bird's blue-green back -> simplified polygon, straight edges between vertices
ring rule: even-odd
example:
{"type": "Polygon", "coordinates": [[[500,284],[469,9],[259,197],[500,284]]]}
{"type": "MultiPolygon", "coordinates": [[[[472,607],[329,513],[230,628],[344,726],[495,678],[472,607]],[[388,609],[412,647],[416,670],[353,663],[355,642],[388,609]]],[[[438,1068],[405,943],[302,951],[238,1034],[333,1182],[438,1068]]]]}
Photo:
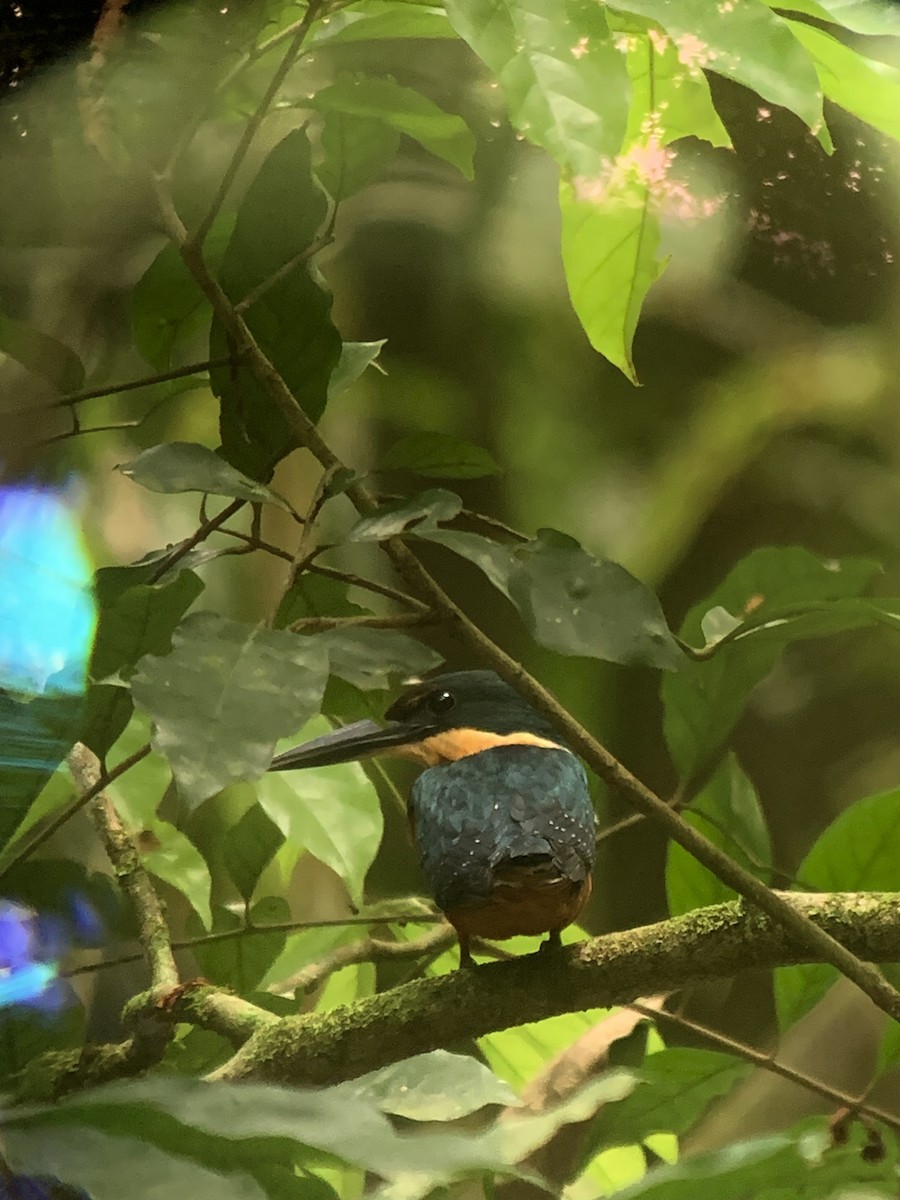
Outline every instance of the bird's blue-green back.
{"type": "Polygon", "coordinates": [[[561,875],[578,884],[590,874],[595,852],[595,819],[583,765],[570,751],[525,744],[509,744],[495,747],[425,771],[413,785],[410,804],[417,844],[426,881],[439,907],[444,911],[486,900],[493,888],[496,868],[501,865],[545,857],[561,875]]]}

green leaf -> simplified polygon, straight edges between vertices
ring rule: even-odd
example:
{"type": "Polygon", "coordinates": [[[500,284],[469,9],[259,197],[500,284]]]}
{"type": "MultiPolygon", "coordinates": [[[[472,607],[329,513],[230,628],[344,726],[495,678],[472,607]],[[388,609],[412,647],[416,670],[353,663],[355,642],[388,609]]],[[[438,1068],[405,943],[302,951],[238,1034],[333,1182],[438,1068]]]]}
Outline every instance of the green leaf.
{"type": "Polygon", "coordinates": [[[203,582],[190,571],[183,571],[158,583],[148,583],[152,570],[151,566],[104,567],[95,574],[95,590],[99,619],[90,668],[92,683],[87,693],[84,724],[79,738],[100,757],[104,756],[128,724],[133,708],[132,696],[127,688],[102,684],[105,678],[127,675],[144,654],[166,654],[170,648],[172,631],[203,589],[203,582]]]}
{"type": "Polygon", "coordinates": [[[316,175],[334,201],[339,202],[357,193],[381,176],[396,157],[400,144],[400,134],[395,128],[374,117],[366,117],[335,111],[325,113],[320,140],[323,159],[316,168],[316,175]]]}
{"type": "MultiPolygon", "coordinates": [[[[842,891],[900,891],[900,861],[896,853],[897,838],[900,834],[900,789],[862,799],[845,809],[821,834],[797,869],[797,876],[805,888],[823,892],[842,891]]],[[[791,1025],[818,1002],[838,976],[836,969],[820,964],[812,966],[778,968],[775,973],[775,998],[780,1027],[791,1025]]]]}
{"type": "Polygon", "coordinates": [[[515,1028],[494,1033],[479,1039],[478,1046],[495,1075],[506,1081],[517,1091],[525,1087],[556,1055],[570,1046],[610,1014],[609,1009],[594,1009],[576,1013],[570,1013],[520,1025],[515,1028]]]}
{"type": "MultiPolygon", "coordinates": [[[[215,984],[235,989],[239,994],[245,994],[257,987],[284,948],[286,936],[284,932],[274,931],[270,933],[254,932],[219,941],[193,945],[192,951],[204,978],[215,984]]],[[[291,919],[290,909],[284,897],[265,897],[252,906],[248,914],[249,923],[259,928],[274,924],[285,923],[291,919]]],[[[219,933],[241,929],[247,924],[241,916],[227,908],[215,904],[212,911],[212,933],[219,933]]],[[[188,936],[201,936],[204,931],[189,919],[188,936]]]]}
{"type": "Polygon", "coordinates": [[[250,806],[236,823],[229,828],[224,838],[223,857],[230,877],[244,901],[249,903],[261,875],[284,841],[284,837],[258,802],[250,806]]]}
{"type": "MultiPolygon", "coordinates": [[[[383,822],[377,793],[357,762],[297,772],[281,772],[264,775],[257,786],[260,804],[288,842],[303,848],[333,869],[346,885],[354,902],[361,904],[365,877],[381,842],[383,822]]],[[[328,731],[332,727],[323,717],[304,727],[292,745],[328,731]]]]}
{"type": "Polygon", "coordinates": [[[289,507],[281,497],[263,485],[248,478],[213,451],[201,444],[175,441],[150,447],[128,463],[117,465],[122,474],[151,491],[168,494],[193,491],[242,499],[252,502],[273,504],[289,512],[289,507]]]}
{"type": "Polygon", "coordinates": [[[368,366],[376,364],[381,350],[385,344],[386,339],[372,342],[343,342],[340,358],[332,373],[329,383],[328,392],[329,399],[339,395],[360,378],[368,366]]]}
{"type": "Polygon", "coordinates": [[[795,36],[813,57],[824,94],[833,102],[894,139],[900,139],[900,69],[869,58],[818,29],[798,22],[788,22],[795,36]]]}
{"type": "Polygon", "coordinates": [[[350,530],[346,540],[353,542],[386,540],[402,534],[414,526],[417,534],[423,529],[432,529],[438,522],[451,520],[461,511],[462,502],[458,495],[441,489],[431,489],[410,499],[387,504],[372,514],[361,518],[350,530]]]}
{"type": "Polygon", "coordinates": [[[327,671],[327,655],[323,646],[310,639],[242,624],[205,611],[186,617],[172,636],[173,651],[165,657],[144,656],[130,685],[136,702],[154,721],[153,747],[169,760],[181,795],[192,809],[230,783],[263,775],[271,760],[275,742],[319,710],[327,671]]]}
{"type": "MultiPolygon", "coordinates": [[[[230,300],[239,302],[309,248],[327,218],[327,198],[312,176],[310,144],[301,128],[290,133],[271,151],[245,194],[222,263],[219,280],[230,300]]],[[[310,420],[317,421],[325,409],[330,378],[341,354],[341,339],[330,319],[331,296],[322,288],[310,262],[301,262],[246,310],[244,317],[254,337],[310,420]]],[[[275,462],[294,445],[285,415],[243,360],[229,366],[211,369],[212,389],[221,400],[220,432],[226,460],[251,477],[267,479],[275,462]]],[[[220,322],[214,318],[210,338],[210,357],[217,358],[229,352],[228,338],[220,322]]]]}
{"type": "MultiPolygon", "coordinates": [[[[209,322],[211,309],[206,298],[188,270],[177,247],[168,242],[159,253],[137,284],[132,294],[132,328],[136,345],[145,359],[161,372],[172,366],[173,350],[178,343],[203,328],[209,322]]],[[[233,228],[234,213],[223,213],[214,223],[204,245],[205,259],[212,269],[217,268],[233,228]]]]}
{"type": "Polygon", "coordinates": [[[900,36],[900,13],[890,1],[876,0],[767,0],[770,7],[812,16],[825,21],[835,22],[847,29],[859,33],[886,36],[900,36]]]}
{"type": "Polygon", "coordinates": [[[498,77],[505,91],[511,122],[531,141],[547,150],[561,166],[583,174],[597,173],[601,160],[616,155],[621,146],[627,120],[629,84],[624,57],[615,47],[602,7],[585,0],[529,0],[525,5],[514,0],[448,0],[447,14],[456,31],[498,77]]]}
{"type": "MultiPolygon", "coordinates": [[[[477,535],[434,528],[434,510],[432,503],[429,519],[414,527],[415,535],[443,545],[479,566],[495,586],[513,601],[535,641],[559,653],[599,658],[605,661],[645,665],[668,670],[681,669],[685,659],[667,626],[656,596],[621,566],[608,560],[594,558],[571,537],[551,529],[539,530],[536,539],[511,549],[477,535]]],[[[402,518],[421,512],[421,505],[402,518]]]]}
{"type": "Polygon", "coordinates": [[[340,1086],[339,1090],[370,1100],[383,1112],[417,1121],[452,1121],[468,1115],[488,1105],[514,1105],[518,1103],[515,1092],[485,1066],[472,1057],[438,1050],[400,1061],[378,1071],[369,1073],[340,1086]]]}
{"type": "Polygon", "coordinates": [[[512,575],[518,568],[518,561],[512,549],[479,534],[420,525],[415,530],[416,536],[434,542],[467,559],[480,569],[494,586],[509,598],[509,582],[512,575]]]}
{"type": "Polygon", "coordinates": [[[61,394],[78,392],[83,385],[85,376],[84,368],[79,357],[71,348],[52,336],[27,324],[0,313],[0,355],[7,355],[31,372],[52,384],[61,394]]]}
{"type": "MultiPolygon", "coordinates": [[[[752,783],[743,772],[735,756],[729,753],[683,815],[689,823],[751,873],[766,880],[771,866],[771,848],[764,816],[752,783]]],[[[670,914],[676,916],[694,909],[735,899],[735,893],[679,845],[671,841],[668,848],[666,871],[666,884],[670,914]]]]}
{"type": "Polygon", "coordinates": [[[306,572],[297,579],[282,601],[274,623],[276,628],[281,628],[306,618],[319,616],[340,617],[365,615],[370,611],[350,602],[347,598],[348,585],[338,580],[306,572]]]}
{"type": "Polygon", "coordinates": [[[754,687],[771,671],[785,645],[795,636],[811,636],[798,624],[780,620],[781,613],[861,594],[879,568],[874,563],[852,558],[841,563],[821,561],[800,547],[762,547],[744,558],[715,590],[687,614],[680,636],[693,645],[703,644],[702,622],[709,610],[720,608],[744,621],[752,621],[756,631],[722,645],[709,660],[687,662],[678,675],[665,678],[662,685],[665,738],[682,781],[700,775],[719,757],[754,687]],[[779,616],[779,623],[767,631],[763,628],[769,616],[779,616]]]}
{"type": "Polygon", "coordinates": [[[649,126],[652,138],[663,147],[678,139],[691,136],[705,140],[714,146],[731,147],[731,139],[713,104],[708,83],[702,72],[692,71],[680,60],[676,44],[666,38],[633,35],[628,38],[627,66],[632,85],[632,96],[628,127],[625,140],[627,145],[639,142],[649,126]]]}
{"type": "Polygon", "coordinates": [[[795,113],[812,129],[822,121],[822,99],[814,66],[808,54],[792,35],[785,21],[772,12],[762,0],[741,0],[737,3],[717,5],[704,0],[616,0],[616,10],[644,18],[657,24],[673,39],[680,59],[695,71],[710,70],[741,83],[764,98],[795,113]]]}
{"type": "Polygon", "coordinates": [[[124,1196],[150,1197],[176,1193],[195,1200],[266,1200],[264,1190],[246,1173],[222,1173],[213,1167],[203,1166],[176,1153],[169,1154],[138,1136],[115,1136],[83,1126],[55,1128],[49,1125],[32,1128],[10,1128],[4,1131],[4,1152],[14,1170],[26,1172],[39,1172],[85,1190],[93,1200],[122,1200],[124,1196]]]}
{"type": "Polygon", "coordinates": [[[333,629],[313,636],[328,649],[331,672],[362,690],[382,690],[390,688],[398,679],[420,676],[438,666],[443,660],[442,656],[408,635],[396,630],[361,628],[333,629]]]}
{"type": "Polygon", "coordinates": [[[685,659],[667,626],[658,601],[654,594],[620,565],[588,554],[575,540],[552,529],[539,530],[536,539],[516,552],[521,564],[510,580],[510,593],[532,635],[542,645],[566,655],[583,655],[613,662],[677,670],[685,659]]]}
{"type": "Polygon", "coordinates": [[[383,3],[374,12],[352,8],[332,15],[328,25],[317,32],[315,43],[332,45],[374,40],[404,38],[451,39],[456,36],[442,9],[425,5],[402,3],[397,4],[383,3]]]}
{"type": "Polygon", "coordinates": [[[473,479],[501,473],[501,469],[488,451],[476,445],[449,435],[436,432],[417,432],[406,436],[389,448],[380,458],[375,469],[381,471],[405,469],[427,477],[444,478],[473,479]]]}
{"type": "Polygon", "coordinates": [[[691,1129],[714,1100],[730,1091],[751,1069],[749,1065],[728,1055],[713,1051],[682,1047],[664,1049],[647,1057],[635,1073],[640,1082],[630,1094],[616,1104],[606,1106],[592,1124],[582,1152],[584,1162],[600,1148],[643,1142],[650,1135],[661,1132],[684,1133],[691,1129]]]}
{"type": "Polygon", "coordinates": [[[212,881],[209,867],[200,852],[181,831],[166,821],[152,820],[146,824],[138,840],[143,866],[151,873],[184,895],[208,930],[212,923],[210,904],[212,881]]]}
{"type": "Polygon", "coordinates": [[[469,179],[473,176],[474,137],[461,117],[444,111],[420,93],[398,84],[389,77],[373,77],[358,73],[345,73],[338,76],[335,82],[319,91],[306,103],[312,108],[328,113],[342,113],[348,116],[375,119],[416,141],[431,153],[455,166],[469,179]]]}
{"type": "Polygon", "coordinates": [[[659,222],[653,203],[654,159],[661,163],[666,151],[644,153],[639,150],[618,160],[607,180],[576,179],[573,183],[563,182],[559,188],[562,219],[562,255],[571,302],[592,346],[625,374],[633,382],[638,382],[632,357],[632,343],[644,297],[666,265],[658,257],[660,239],[659,222]]]}

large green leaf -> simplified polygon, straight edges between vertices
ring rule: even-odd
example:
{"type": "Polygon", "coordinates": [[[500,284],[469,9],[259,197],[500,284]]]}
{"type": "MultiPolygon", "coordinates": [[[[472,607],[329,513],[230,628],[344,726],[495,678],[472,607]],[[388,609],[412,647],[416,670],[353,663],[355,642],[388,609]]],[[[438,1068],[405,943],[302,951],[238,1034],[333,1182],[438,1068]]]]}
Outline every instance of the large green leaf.
{"type": "MultiPolygon", "coordinates": [[[[208,301],[188,270],[176,246],[169,242],[162,249],[138,282],[132,294],[132,328],[136,345],[145,359],[161,372],[172,366],[174,348],[182,341],[195,334],[209,322],[211,310],[208,301]]],[[[234,213],[223,212],[214,223],[205,241],[204,250],[207,263],[214,269],[218,266],[233,228],[234,213]]]]}
{"type": "Polygon", "coordinates": [[[648,130],[654,141],[663,146],[684,137],[700,138],[715,146],[731,146],[731,140],[713,104],[707,80],[702,72],[693,71],[680,59],[677,46],[670,39],[631,34],[628,39],[627,66],[632,85],[632,97],[625,143],[631,145],[646,137],[648,130]]]}
{"type": "Polygon", "coordinates": [[[566,655],[582,655],[625,664],[637,664],[675,671],[685,659],[668,628],[656,595],[618,564],[591,556],[573,539],[552,529],[540,530],[536,539],[518,550],[519,566],[510,579],[509,591],[533,637],[541,644],[566,655]]]}
{"type": "Polygon", "coordinates": [[[662,689],[665,737],[680,776],[686,781],[702,773],[717,759],[744,708],[750,692],[772,669],[786,644],[795,637],[814,636],[834,628],[847,628],[847,619],[860,615],[830,610],[829,603],[863,593],[879,568],[873,563],[853,558],[840,563],[821,561],[800,547],[766,547],[753,551],[735,567],[719,586],[688,613],[680,634],[689,643],[702,646],[710,619],[731,625],[733,631],[747,625],[747,635],[721,645],[711,657],[702,661],[689,661],[677,675],[664,678],[662,689]],[[816,609],[814,625],[804,625],[803,609],[816,609]],[[834,625],[829,625],[832,614],[838,618],[834,625]]]}
{"type": "Polygon", "coordinates": [[[684,1047],[672,1047],[648,1056],[635,1074],[640,1082],[631,1093],[616,1104],[606,1106],[592,1124],[582,1152],[585,1161],[602,1147],[640,1143],[652,1134],[662,1132],[685,1133],[694,1125],[714,1100],[728,1092],[751,1068],[746,1062],[718,1052],[684,1047]]]}
{"type": "Polygon", "coordinates": [[[348,541],[378,541],[401,535],[415,524],[417,533],[434,527],[437,522],[451,520],[461,511],[462,502],[459,496],[442,489],[431,489],[412,498],[384,505],[373,513],[362,518],[353,526],[348,535],[348,541]]]}
{"type": "MultiPolygon", "coordinates": [[[[815,63],[823,90],[830,100],[894,139],[900,139],[900,69],[867,57],[818,29],[798,22],[789,22],[794,34],[810,53],[815,63]]],[[[862,179],[855,181],[861,186],[862,179]]]]}
{"type": "MultiPolygon", "coordinates": [[[[755,790],[734,756],[729,754],[725,757],[713,776],[694,799],[684,816],[687,821],[751,873],[767,881],[771,864],[771,847],[765,820],[755,790]]],[[[671,841],[668,848],[666,871],[666,885],[670,914],[676,916],[693,909],[724,902],[735,898],[735,893],[679,845],[671,841]]]]}
{"type": "Polygon", "coordinates": [[[234,781],[257,778],[265,772],[277,741],[319,710],[327,672],[326,648],[314,640],[231,621],[212,613],[202,612],[187,617],[172,635],[173,652],[164,657],[144,656],[130,685],[136,702],[154,721],[153,746],[169,760],[181,795],[192,808],[234,781]]]}
{"type": "Polygon", "coordinates": [[[273,504],[287,511],[288,507],[282,498],[268,488],[242,474],[212,450],[200,444],[176,441],[150,447],[131,461],[117,466],[122,474],[149,490],[167,494],[193,491],[242,499],[252,502],[273,504]]]}
{"type": "MultiPolygon", "coordinates": [[[[257,785],[260,805],[288,841],[308,851],[335,871],[345,883],[355,904],[361,903],[365,877],[381,842],[383,822],[378,795],[358,763],[346,763],[304,771],[271,773],[264,776],[257,785]]],[[[329,730],[331,725],[321,718],[308,724],[291,744],[306,740],[329,730]]]]}
{"type": "Polygon", "coordinates": [[[360,378],[368,367],[376,364],[386,339],[371,342],[343,342],[339,360],[333,371],[329,381],[328,398],[332,399],[344,391],[360,378]]]}
{"type": "Polygon", "coordinates": [[[455,437],[437,432],[426,432],[422,431],[407,435],[387,449],[377,462],[376,471],[406,469],[427,477],[444,478],[473,479],[501,473],[501,469],[489,452],[481,447],[455,437]]]}
{"type": "Polygon", "coordinates": [[[801,13],[828,22],[834,22],[849,30],[864,34],[900,36],[900,12],[890,0],[766,0],[770,7],[785,11],[801,13]]]}
{"type": "Polygon", "coordinates": [[[328,649],[331,672],[358,688],[365,690],[387,689],[398,679],[422,675],[439,665],[443,660],[440,654],[398,630],[353,627],[335,629],[314,636],[328,649]]]}
{"type": "Polygon", "coordinates": [[[206,928],[211,927],[212,917],[210,907],[212,881],[209,867],[200,852],[182,832],[168,822],[153,819],[140,833],[141,861],[146,870],[184,895],[206,928]]]}
{"type": "Polygon", "coordinates": [[[190,571],[184,571],[157,583],[149,583],[153,568],[147,564],[125,567],[101,568],[94,577],[99,619],[90,668],[92,683],[87,694],[84,726],[80,734],[81,740],[100,756],[104,756],[125,728],[133,710],[132,696],[127,688],[103,683],[104,679],[114,676],[126,677],[144,654],[164,655],[170,648],[172,631],[202,590],[202,581],[190,571]]]}
{"type": "Polygon", "coordinates": [[[792,35],[786,23],[761,0],[742,0],[732,3],[712,4],[704,0],[617,0],[615,6],[618,11],[647,19],[659,25],[674,41],[680,60],[695,71],[710,70],[741,83],[764,98],[794,112],[811,128],[822,121],[822,99],[814,66],[808,53],[792,35]]]}
{"type": "MultiPolygon", "coordinates": [[[[274,931],[265,933],[256,932],[208,943],[200,942],[191,949],[205,979],[220,986],[232,988],[244,995],[258,986],[283,949],[286,936],[284,932],[274,931]]],[[[291,918],[290,909],[284,897],[263,897],[248,912],[249,922],[257,927],[288,922],[291,918]]],[[[222,933],[241,929],[247,924],[241,915],[217,904],[212,910],[212,933],[222,933]]],[[[192,920],[188,925],[189,935],[203,935],[192,920]]]]}
{"type": "Polygon", "coordinates": [[[524,1088],[555,1056],[569,1047],[609,1015],[611,1010],[593,1009],[582,1012],[569,1013],[535,1022],[527,1023],[483,1037],[478,1042],[479,1048],[495,1075],[506,1081],[518,1090],[524,1088]]]}
{"type": "Polygon", "coordinates": [[[366,1097],[384,1112],[418,1121],[447,1121],[459,1119],[488,1105],[516,1105],[516,1093],[485,1066],[470,1056],[450,1053],[445,1050],[437,1050],[400,1061],[378,1071],[371,1072],[339,1087],[350,1095],[366,1097]]]}
{"type": "Polygon", "coordinates": [[[426,5],[403,3],[379,3],[376,9],[361,5],[331,15],[328,24],[320,23],[316,32],[315,43],[332,45],[363,41],[403,38],[447,39],[456,37],[454,31],[441,8],[426,5]]]}
{"type": "Polygon", "coordinates": [[[667,152],[659,147],[636,145],[632,152],[619,159],[608,179],[580,179],[561,183],[562,253],[571,303],[593,347],[636,383],[637,378],[632,357],[632,342],[644,298],[666,264],[658,257],[660,237],[659,220],[651,190],[660,171],[668,168],[667,152]]]}
{"type": "Polygon", "coordinates": [[[236,823],[229,828],[225,836],[223,847],[223,856],[229,875],[245,902],[249,902],[261,875],[284,841],[284,837],[258,803],[250,806],[236,823]]]}
{"type": "Polygon", "coordinates": [[[339,111],[325,113],[320,142],[323,159],[316,168],[317,176],[334,201],[339,202],[355,194],[380,177],[396,156],[401,141],[398,130],[376,118],[352,115],[339,111]]]}
{"type": "Polygon", "coordinates": [[[421,94],[386,77],[378,78],[357,73],[340,75],[335,82],[319,91],[307,102],[310,107],[328,113],[341,113],[347,116],[374,119],[415,140],[430,152],[455,166],[469,179],[473,173],[474,137],[461,117],[445,111],[421,94]]]}
{"type": "Polygon", "coordinates": [[[13,1169],[50,1175],[70,1185],[83,1188],[93,1200],[121,1200],[126,1196],[152,1198],[176,1193],[195,1200],[266,1200],[266,1192],[246,1173],[223,1173],[214,1165],[204,1166],[174,1151],[170,1154],[145,1140],[138,1129],[133,1129],[133,1136],[117,1136],[83,1126],[55,1128],[49,1124],[4,1130],[4,1151],[13,1169]]]}
{"type": "MultiPolygon", "coordinates": [[[[327,197],[312,177],[310,144],[303,129],[291,132],[272,150],[244,196],[220,270],[220,283],[231,301],[239,302],[309,248],[327,217],[327,197]]],[[[331,297],[321,286],[309,262],[300,262],[247,309],[244,318],[259,344],[309,418],[318,421],[326,405],[330,377],[341,355],[341,339],[330,319],[331,297]]],[[[212,388],[222,401],[220,427],[223,450],[228,461],[251,477],[267,479],[275,462],[293,445],[287,420],[271,396],[243,362],[211,369],[212,388]]],[[[229,352],[228,338],[219,320],[213,320],[209,350],[213,359],[229,352]]]]}
{"type": "Polygon", "coordinates": [[[656,595],[618,564],[592,556],[570,537],[552,529],[541,529],[533,541],[510,548],[475,534],[437,528],[434,522],[455,515],[441,512],[434,503],[426,510],[424,493],[417,508],[412,504],[397,514],[389,528],[396,533],[414,517],[427,516],[411,530],[416,536],[439,543],[473,562],[515,604],[531,634],[539,643],[562,654],[593,657],[608,661],[676,670],[684,664],[684,657],[667,626],[656,595]]]}
{"type": "Polygon", "coordinates": [[[530,140],[546,149],[562,167],[587,175],[596,174],[603,159],[616,155],[620,150],[627,120],[629,83],[624,57],[616,48],[602,6],[583,0],[449,0],[446,11],[455,29],[499,79],[505,91],[511,122],[530,140]]]}
{"type": "MultiPolygon", "coordinates": [[[[900,859],[896,852],[900,828],[900,789],[862,799],[845,809],[821,834],[797,869],[797,877],[805,887],[824,892],[841,891],[900,891],[900,859]]],[[[775,971],[775,994],[779,1023],[783,1028],[793,1023],[819,1001],[839,975],[834,968],[820,964],[810,966],[782,967],[775,971]]]]}
{"type": "Polygon", "coordinates": [[[28,370],[49,382],[61,393],[76,392],[82,387],[85,375],[84,368],[77,354],[68,346],[54,337],[32,326],[0,313],[0,356],[5,355],[15,360],[28,370]]]}

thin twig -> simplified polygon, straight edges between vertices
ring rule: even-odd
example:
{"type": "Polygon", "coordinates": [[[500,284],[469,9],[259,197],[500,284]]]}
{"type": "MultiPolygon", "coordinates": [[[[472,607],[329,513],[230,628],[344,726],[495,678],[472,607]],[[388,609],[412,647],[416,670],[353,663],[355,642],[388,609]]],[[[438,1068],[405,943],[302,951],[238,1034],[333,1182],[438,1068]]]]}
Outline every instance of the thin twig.
{"type": "Polygon", "coordinates": [[[761,1051],[681,1015],[662,1009],[652,1009],[636,1001],[626,1006],[651,1020],[666,1022],[678,1028],[701,1036],[712,1044],[731,1054],[817,1094],[832,1103],[849,1109],[855,1113],[884,1123],[894,1129],[900,1131],[900,1117],[887,1111],[868,1104],[858,1097],[853,1097],[812,1076],[788,1066],[776,1058],[774,1054],[761,1051]]]}
{"type": "Polygon", "coordinates": [[[239,313],[245,312],[261,299],[268,291],[290,275],[296,269],[334,241],[334,221],[337,208],[335,203],[328,225],[302,250],[296,254],[271,275],[256,286],[239,302],[235,305],[235,311],[239,313]]]}
{"type": "Polygon", "coordinates": [[[50,408],[70,407],[86,401],[152,386],[161,383],[200,374],[220,365],[227,365],[233,361],[232,356],[222,356],[149,376],[103,387],[66,395],[48,406],[50,408]]]}
{"type": "Polygon", "coordinates": [[[247,501],[240,499],[234,499],[216,515],[206,520],[191,536],[180,543],[160,562],[150,576],[148,581],[151,585],[157,582],[180,561],[241,509],[247,501]]]}
{"type": "Polygon", "coordinates": [[[9,860],[0,869],[0,879],[21,862],[29,857],[106,787],[147,756],[152,748],[148,742],[114,767],[104,771],[96,781],[84,793],[80,795],[59,814],[30,839],[22,844],[9,860]]]}
{"type": "Polygon", "coordinates": [[[306,12],[298,24],[287,50],[254,112],[244,127],[241,138],[226,168],[210,207],[191,238],[192,246],[199,250],[222,207],[258,131],[289,71],[299,55],[310,29],[323,8],[323,0],[308,0],[306,12]]]}
{"type": "Polygon", "coordinates": [[[428,954],[440,953],[452,944],[456,936],[451,926],[442,924],[411,941],[388,941],[381,939],[367,938],[336,948],[321,959],[304,967],[274,989],[279,994],[290,994],[296,991],[309,992],[323,984],[331,974],[347,966],[367,962],[397,961],[416,959],[428,954]]]}
{"type": "Polygon", "coordinates": [[[403,629],[428,624],[435,619],[431,613],[398,613],[390,616],[354,616],[344,617],[312,616],[299,619],[287,627],[291,632],[308,633],[350,628],[393,629],[403,629]]]}
{"type": "MultiPolygon", "coordinates": [[[[173,951],[177,952],[251,936],[279,933],[293,934],[315,929],[394,924],[440,924],[445,918],[439,913],[400,913],[399,915],[377,916],[354,916],[346,918],[245,925],[238,928],[204,934],[188,939],[174,940],[171,944],[173,951]]],[[[139,953],[131,953],[76,967],[61,974],[66,978],[89,974],[131,964],[142,960],[143,956],[139,953]]]]}
{"type": "Polygon", "coordinates": [[[162,906],[149,875],[142,864],[136,843],[123,825],[113,802],[104,789],[104,773],[99,759],[84,744],[76,743],[68,757],[68,764],[77,785],[85,792],[97,789],[88,806],[88,813],[103,843],[119,884],[131,903],[137,920],[138,938],[150,971],[152,992],[164,995],[178,984],[179,978],[169,938],[169,933],[162,906]]]}
{"type": "Polygon", "coordinates": [[[375,580],[368,579],[357,574],[316,563],[311,565],[307,569],[313,573],[347,583],[373,592],[382,595],[423,614],[431,613],[430,607],[418,599],[398,589],[375,580]]]}

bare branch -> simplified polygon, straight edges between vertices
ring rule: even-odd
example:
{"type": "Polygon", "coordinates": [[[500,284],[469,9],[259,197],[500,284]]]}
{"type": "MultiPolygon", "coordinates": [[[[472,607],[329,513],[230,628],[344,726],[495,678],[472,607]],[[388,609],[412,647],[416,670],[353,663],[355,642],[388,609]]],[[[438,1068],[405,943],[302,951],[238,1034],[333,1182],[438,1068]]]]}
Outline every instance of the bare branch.
{"type": "Polygon", "coordinates": [[[295,991],[310,992],[325,982],[330,975],[347,966],[366,962],[401,961],[441,952],[454,943],[456,935],[449,925],[442,923],[432,930],[411,941],[387,941],[382,939],[366,938],[337,948],[321,959],[308,965],[277,987],[279,994],[289,994],[295,991]]]}
{"type": "Polygon", "coordinates": [[[148,582],[152,584],[157,582],[195,547],[204,541],[242,508],[247,501],[240,499],[235,499],[216,515],[206,520],[192,535],[177,546],[160,562],[152,573],[148,582]]]}
{"type": "Polygon", "coordinates": [[[161,383],[201,374],[212,368],[233,362],[233,356],[224,356],[212,359],[129,381],[104,386],[99,388],[68,394],[48,406],[54,408],[70,407],[86,401],[152,386],[161,383]]]}

